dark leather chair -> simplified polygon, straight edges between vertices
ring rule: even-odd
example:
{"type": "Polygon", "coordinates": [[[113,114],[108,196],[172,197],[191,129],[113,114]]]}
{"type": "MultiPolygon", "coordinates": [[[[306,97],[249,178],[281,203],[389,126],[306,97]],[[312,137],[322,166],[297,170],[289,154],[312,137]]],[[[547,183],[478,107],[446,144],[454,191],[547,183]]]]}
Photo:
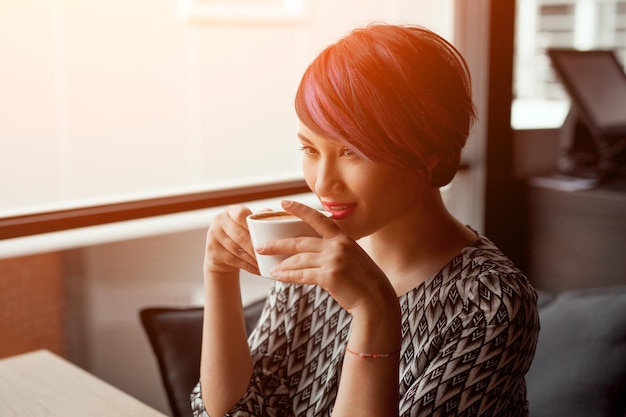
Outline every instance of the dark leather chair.
{"type": "MultiPolygon", "coordinates": [[[[173,417],[191,417],[190,393],[199,379],[203,313],[203,307],[184,308],[166,307],[146,307],[139,311],[140,319],[157,360],[163,386],[165,390],[173,417]]],[[[245,307],[244,311],[246,327],[249,334],[258,320],[265,300],[259,300],[245,307]]]]}

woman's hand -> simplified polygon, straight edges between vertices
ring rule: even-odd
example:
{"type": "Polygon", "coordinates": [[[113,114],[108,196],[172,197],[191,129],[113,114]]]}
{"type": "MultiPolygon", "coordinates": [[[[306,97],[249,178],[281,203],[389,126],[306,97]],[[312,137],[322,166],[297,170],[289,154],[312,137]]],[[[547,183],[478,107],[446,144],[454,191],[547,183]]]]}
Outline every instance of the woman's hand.
{"type": "Polygon", "coordinates": [[[215,216],[207,232],[204,265],[205,276],[212,274],[225,274],[237,272],[240,268],[254,274],[259,274],[258,268],[248,230],[246,218],[251,212],[248,208],[241,206],[232,206],[215,216]]]}
{"type": "Polygon", "coordinates": [[[353,352],[390,354],[389,358],[369,360],[347,353],[344,359],[338,392],[333,411],[333,416],[372,415],[381,416],[398,415],[397,386],[399,367],[399,354],[401,343],[401,313],[396,293],[386,275],[357,243],[342,231],[334,221],[313,209],[297,203],[283,201],[283,209],[300,218],[313,227],[321,237],[307,237],[280,239],[267,243],[261,248],[256,248],[262,255],[285,254],[290,255],[272,270],[272,276],[279,281],[317,285],[325,289],[352,317],[351,330],[347,344],[353,352]]]}
{"type": "Polygon", "coordinates": [[[376,300],[385,302],[391,300],[397,304],[395,293],[384,273],[355,241],[345,234],[335,222],[316,210],[296,202],[284,201],[282,209],[302,219],[316,230],[321,238],[308,237],[280,239],[267,243],[263,248],[255,248],[264,255],[281,254],[291,255],[272,270],[273,278],[287,282],[319,285],[331,294],[343,308],[352,314],[366,302],[370,307],[383,308],[380,304],[372,305],[376,300]]]}

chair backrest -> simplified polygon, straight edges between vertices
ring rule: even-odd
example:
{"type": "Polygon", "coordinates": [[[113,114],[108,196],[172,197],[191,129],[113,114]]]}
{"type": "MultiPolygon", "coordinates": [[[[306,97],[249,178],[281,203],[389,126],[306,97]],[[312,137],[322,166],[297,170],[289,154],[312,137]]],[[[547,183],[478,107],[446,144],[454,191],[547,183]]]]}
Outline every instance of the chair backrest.
{"type": "MultiPolygon", "coordinates": [[[[182,308],[168,307],[146,307],[139,311],[140,319],[156,357],[162,381],[172,413],[172,417],[191,417],[190,393],[199,380],[200,356],[202,335],[203,307],[182,308]]],[[[244,312],[247,330],[249,334],[258,320],[265,301],[259,300],[245,307],[244,312]]]]}

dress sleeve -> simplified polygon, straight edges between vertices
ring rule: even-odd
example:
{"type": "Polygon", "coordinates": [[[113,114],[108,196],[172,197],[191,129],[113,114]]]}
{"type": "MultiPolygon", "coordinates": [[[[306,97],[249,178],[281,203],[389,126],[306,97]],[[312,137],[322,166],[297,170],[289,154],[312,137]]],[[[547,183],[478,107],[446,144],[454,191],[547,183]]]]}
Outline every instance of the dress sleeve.
{"type": "MultiPolygon", "coordinates": [[[[248,340],[254,365],[253,371],[248,388],[242,397],[226,415],[226,417],[275,416],[284,416],[289,415],[288,387],[286,374],[288,345],[288,339],[285,320],[290,316],[286,313],[288,308],[284,303],[288,298],[283,287],[277,283],[270,292],[258,323],[248,340]]],[[[209,417],[204,406],[199,382],[194,388],[191,394],[191,402],[194,417],[209,417]]]]}
{"type": "Polygon", "coordinates": [[[527,416],[526,390],[524,376],[530,366],[533,356],[539,329],[538,317],[536,313],[534,291],[520,293],[515,289],[508,294],[503,290],[501,298],[478,284],[473,295],[462,311],[450,318],[432,340],[430,357],[422,371],[400,398],[400,415],[413,417],[490,415],[499,416],[527,416]]]}

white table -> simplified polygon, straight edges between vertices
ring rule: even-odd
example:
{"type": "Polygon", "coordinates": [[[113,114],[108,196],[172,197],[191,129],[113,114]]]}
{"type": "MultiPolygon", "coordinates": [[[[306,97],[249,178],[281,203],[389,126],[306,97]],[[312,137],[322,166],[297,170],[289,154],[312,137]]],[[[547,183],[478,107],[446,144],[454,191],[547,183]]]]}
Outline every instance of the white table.
{"type": "Polygon", "coordinates": [[[111,417],[166,417],[162,414],[127,394],[67,361],[46,350],[40,350],[0,360],[0,417],[90,417],[94,416],[111,417]]]}

